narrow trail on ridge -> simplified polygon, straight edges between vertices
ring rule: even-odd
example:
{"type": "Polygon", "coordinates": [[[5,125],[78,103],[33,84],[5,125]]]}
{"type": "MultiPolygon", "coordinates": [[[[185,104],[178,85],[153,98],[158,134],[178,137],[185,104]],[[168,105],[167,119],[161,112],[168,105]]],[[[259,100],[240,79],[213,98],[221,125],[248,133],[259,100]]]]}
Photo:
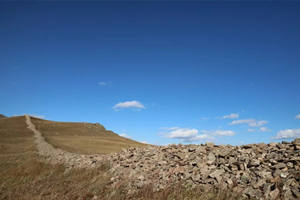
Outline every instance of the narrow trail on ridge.
{"type": "Polygon", "coordinates": [[[37,130],[34,124],[32,123],[31,118],[29,115],[25,115],[27,127],[29,129],[34,132],[35,141],[36,145],[39,155],[46,159],[46,161],[47,161],[53,164],[62,164],[66,166],[66,167],[77,168],[92,168],[100,165],[104,162],[100,162],[106,160],[107,155],[84,155],[68,152],[58,148],[53,147],[53,146],[46,141],[41,132],[37,130]]]}

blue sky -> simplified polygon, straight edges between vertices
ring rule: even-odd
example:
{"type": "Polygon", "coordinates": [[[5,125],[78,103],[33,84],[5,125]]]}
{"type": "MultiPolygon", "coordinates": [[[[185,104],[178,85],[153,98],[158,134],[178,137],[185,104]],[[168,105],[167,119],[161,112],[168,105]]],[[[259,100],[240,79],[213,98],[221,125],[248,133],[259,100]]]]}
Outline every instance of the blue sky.
{"type": "Polygon", "coordinates": [[[200,143],[212,141],[218,144],[237,144],[279,141],[283,139],[289,140],[300,135],[300,55],[300,3],[294,2],[213,3],[189,2],[119,2],[61,3],[7,3],[1,2],[0,8],[0,113],[10,116],[27,113],[41,116],[50,120],[99,122],[107,128],[136,140],[156,144],[183,143],[200,143]]]}

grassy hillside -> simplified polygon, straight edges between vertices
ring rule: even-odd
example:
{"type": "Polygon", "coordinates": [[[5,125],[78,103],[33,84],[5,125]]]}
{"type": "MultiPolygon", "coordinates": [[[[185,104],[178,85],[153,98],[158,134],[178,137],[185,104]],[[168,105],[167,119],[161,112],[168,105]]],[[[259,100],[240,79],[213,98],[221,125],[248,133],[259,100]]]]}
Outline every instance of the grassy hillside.
{"type": "Polygon", "coordinates": [[[30,153],[34,151],[35,147],[33,139],[33,134],[27,127],[25,123],[25,117],[21,116],[18,117],[4,118],[0,120],[0,156],[6,156],[12,154],[21,154],[30,153]]]}
{"type": "MultiPolygon", "coordinates": [[[[58,165],[52,165],[40,162],[34,143],[33,133],[27,127],[25,121],[25,117],[10,117],[12,118],[1,119],[0,122],[0,200],[15,200],[22,199],[26,200],[55,199],[90,199],[95,195],[104,191],[109,184],[109,176],[104,173],[108,168],[103,167],[92,170],[72,170],[65,174],[65,167],[58,165]]],[[[109,198],[102,194],[103,199],[109,199],[109,198]]],[[[111,194],[108,190],[106,193],[111,194]]]]}
{"type": "MultiPolygon", "coordinates": [[[[0,120],[0,200],[39,200],[43,199],[48,200],[64,199],[81,200],[127,200],[131,199],[148,200],[165,200],[170,199],[175,200],[190,199],[199,200],[227,200],[240,199],[231,197],[231,192],[224,193],[215,191],[211,193],[203,193],[199,187],[191,190],[180,186],[170,187],[161,192],[153,193],[151,186],[144,186],[131,195],[128,195],[125,186],[129,184],[126,179],[122,184],[112,187],[108,170],[110,167],[107,163],[96,169],[71,169],[66,172],[66,168],[61,165],[54,165],[43,163],[38,155],[35,147],[33,134],[27,127],[25,121],[25,117],[13,117],[0,120]]],[[[40,125],[40,127],[48,125],[55,127],[48,130],[59,130],[53,125],[58,124],[63,127],[73,125],[77,126],[77,135],[82,129],[79,123],[58,123],[35,119],[34,121],[40,125]]],[[[76,137],[74,132],[63,131],[64,134],[76,137]]],[[[85,134],[90,135],[96,134],[94,131],[85,134]]],[[[116,137],[116,135],[112,136],[107,136],[112,138],[116,137]]],[[[51,136],[51,131],[47,134],[51,136]]]]}
{"type": "Polygon", "coordinates": [[[101,154],[112,153],[120,151],[124,148],[133,147],[141,147],[146,145],[127,138],[122,137],[111,131],[106,130],[103,126],[97,123],[96,124],[90,123],[64,122],[59,122],[44,120],[36,118],[32,118],[32,123],[35,124],[37,129],[41,132],[48,142],[55,146],[70,152],[85,154],[101,154]]]}

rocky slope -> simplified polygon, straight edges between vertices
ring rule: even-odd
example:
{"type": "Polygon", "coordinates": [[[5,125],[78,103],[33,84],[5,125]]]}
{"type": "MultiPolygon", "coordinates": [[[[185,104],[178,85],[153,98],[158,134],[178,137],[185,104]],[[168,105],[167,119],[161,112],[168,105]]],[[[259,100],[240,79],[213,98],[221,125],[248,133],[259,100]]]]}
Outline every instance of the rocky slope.
{"type": "Polygon", "coordinates": [[[134,190],[145,184],[153,184],[155,190],[161,190],[175,183],[182,182],[188,187],[202,186],[208,189],[212,187],[230,188],[238,192],[242,192],[246,198],[269,199],[300,199],[300,138],[290,143],[286,142],[280,143],[262,144],[258,144],[238,146],[218,146],[213,144],[197,145],[174,145],[154,148],[142,149],[132,148],[120,154],[116,154],[112,156],[111,161],[113,166],[111,170],[115,175],[112,179],[116,184],[125,177],[131,179],[130,184],[128,186],[129,190],[134,190]]]}
{"type": "Polygon", "coordinates": [[[181,183],[188,187],[192,187],[201,186],[207,189],[216,188],[231,189],[242,194],[245,198],[264,199],[300,199],[300,139],[297,139],[290,143],[288,142],[265,144],[257,144],[238,146],[229,146],[215,145],[211,143],[203,145],[174,145],[143,148],[131,148],[119,153],[107,155],[82,155],[68,152],[58,149],[47,143],[40,132],[36,130],[34,125],[31,121],[29,116],[26,116],[26,122],[29,128],[34,132],[36,144],[40,155],[49,162],[63,164],[70,168],[91,168],[99,166],[105,162],[109,162],[111,166],[112,181],[113,185],[118,186],[124,180],[128,181],[127,190],[130,194],[143,186],[149,184],[153,185],[153,191],[157,191],[162,190],[174,184],[181,183]]]}

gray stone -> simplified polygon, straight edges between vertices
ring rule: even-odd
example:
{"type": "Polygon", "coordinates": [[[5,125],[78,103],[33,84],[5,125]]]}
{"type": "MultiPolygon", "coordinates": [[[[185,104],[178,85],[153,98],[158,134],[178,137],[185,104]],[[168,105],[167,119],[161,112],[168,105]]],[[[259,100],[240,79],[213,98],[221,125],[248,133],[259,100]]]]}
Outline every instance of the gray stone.
{"type": "Polygon", "coordinates": [[[286,167],[287,166],[283,163],[279,163],[274,166],[274,167],[278,169],[282,169],[286,167]]]}
{"type": "Polygon", "coordinates": [[[280,192],[276,187],[276,189],[270,192],[270,199],[273,200],[277,199],[278,195],[279,197],[279,192],[280,192]]]}
{"type": "Polygon", "coordinates": [[[295,144],[299,144],[300,146],[300,138],[297,138],[291,143],[295,144]]]}
{"type": "Polygon", "coordinates": [[[211,152],[210,152],[207,157],[209,165],[210,163],[211,165],[214,161],[215,163],[216,158],[214,154],[211,152]]]}
{"type": "Polygon", "coordinates": [[[220,182],[221,184],[222,179],[221,175],[225,172],[223,169],[219,169],[221,170],[217,170],[213,172],[209,175],[211,178],[215,178],[219,184],[220,182]]]}
{"type": "Polygon", "coordinates": [[[244,195],[245,193],[248,198],[252,198],[256,197],[256,191],[251,187],[247,187],[244,191],[244,195]]]}
{"type": "Polygon", "coordinates": [[[258,181],[252,186],[256,189],[261,188],[266,182],[264,179],[258,179],[258,181]]]}
{"type": "Polygon", "coordinates": [[[232,180],[228,178],[226,181],[230,186],[231,184],[232,186],[233,182],[232,180]]]}
{"type": "Polygon", "coordinates": [[[293,195],[297,198],[300,199],[300,194],[299,190],[300,188],[296,189],[298,188],[292,188],[291,190],[293,195]]]}
{"type": "Polygon", "coordinates": [[[217,154],[221,157],[223,157],[223,158],[230,154],[231,149],[230,151],[230,149],[226,149],[222,148],[224,149],[220,149],[217,154]]]}
{"type": "Polygon", "coordinates": [[[248,166],[251,167],[256,167],[260,165],[260,161],[258,160],[251,160],[248,166]]]}
{"type": "Polygon", "coordinates": [[[215,146],[214,143],[210,142],[208,142],[207,141],[206,146],[212,148],[215,146]]]}
{"type": "Polygon", "coordinates": [[[281,178],[287,178],[288,176],[288,172],[283,173],[285,172],[281,172],[280,175],[281,178]]]}

